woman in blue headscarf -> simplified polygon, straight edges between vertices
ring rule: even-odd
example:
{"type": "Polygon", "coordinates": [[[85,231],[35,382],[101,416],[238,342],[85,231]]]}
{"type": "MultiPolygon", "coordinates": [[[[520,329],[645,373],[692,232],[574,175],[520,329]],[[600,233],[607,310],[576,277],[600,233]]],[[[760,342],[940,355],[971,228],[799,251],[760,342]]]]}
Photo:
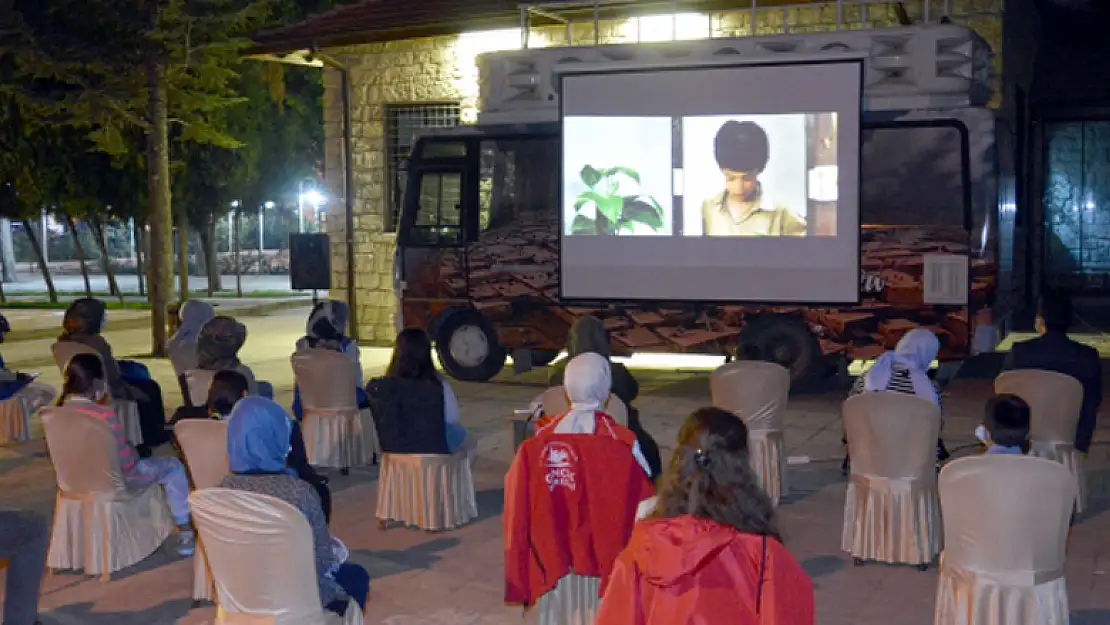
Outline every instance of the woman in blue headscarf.
{"type": "Polygon", "coordinates": [[[298,478],[296,471],[288,467],[287,460],[291,449],[290,438],[294,425],[283,408],[269,399],[253,396],[240,400],[232,411],[228,424],[228,447],[230,475],[223,480],[220,486],[276,497],[296,507],[306,517],[312,532],[319,594],[324,607],[341,615],[345,614],[348,598],[353,598],[364,610],[369,591],[369,575],[361,566],[338,561],[319,497],[308,483],[298,478]]]}

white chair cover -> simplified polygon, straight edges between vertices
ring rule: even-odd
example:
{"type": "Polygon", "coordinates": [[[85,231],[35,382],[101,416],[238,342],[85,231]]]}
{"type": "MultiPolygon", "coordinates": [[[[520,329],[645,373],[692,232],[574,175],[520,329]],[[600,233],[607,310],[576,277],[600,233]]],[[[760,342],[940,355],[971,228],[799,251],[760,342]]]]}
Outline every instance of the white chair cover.
{"type": "Polygon", "coordinates": [[[539,598],[539,625],[594,625],[600,605],[600,578],[581,576],[570,574],[559,580],[555,589],[539,598]]]}
{"type": "Polygon", "coordinates": [[[1075,481],[1065,468],[1050,460],[1024,456],[993,455],[962,458],[951,462],[942,470],[939,480],[940,499],[944,512],[945,547],[941,560],[934,616],[934,625],[1006,625],[1011,624],[1067,625],[1070,616],[1063,568],[1069,523],[1076,495],[1075,481]]]}
{"type": "Polygon", "coordinates": [[[188,402],[191,406],[198,407],[206,406],[209,392],[211,386],[216,372],[210,370],[192,369],[185,372],[185,381],[189,394],[188,402]]]}
{"type": "Polygon", "coordinates": [[[38,409],[51,403],[57,397],[54,389],[47,385],[33,382],[24,387],[12,397],[0,402],[0,444],[15,442],[25,442],[31,439],[31,428],[30,421],[31,417],[38,409]]]}
{"type": "MultiPolygon", "coordinates": [[[[219,486],[223,479],[229,473],[229,460],[227,452],[227,421],[204,419],[185,419],[175,424],[174,428],[175,436],[182,450],[191,479],[193,488],[197,490],[219,486]]],[[[215,596],[214,582],[203,546],[198,544],[193,560],[194,575],[193,596],[194,600],[214,600],[215,596]]]]}
{"type": "Polygon", "coordinates": [[[1025,400],[1031,408],[1031,437],[1029,455],[1046,458],[1063,464],[1073,475],[1077,485],[1076,512],[1080,513],[1084,510],[1086,498],[1086,476],[1083,464],[1083,454],[1074,448],[1075,437],[1083,402],[1083,388],[1080,382],[1070,376],[1050,371],[1029,369],[1003,372],[995,381],[995,392],[1001,394],[1013,394],[1025,400]]]}
{"type": "Polygon", "coordinates": [[[749,431],[749,450],[752,467],[765,491],[775,505],[788,492],[787,471],[787,456],[783,431],[790,386],[790,372],[779,364],[757,361],[738,361],[721,366],[710,375],[710,396],[714,406],[734,413],[743,420],[749,431]]]}
{"type": "Polygon", "coordinates": [[[929,564],[940,551],[942,540],[935,467],[935,452],[941,421],[939,407],[917,396],[893,392],[868,392],[849,398],[842,406],[845,429],[852,460],[844,514],[842,549],[858,559],[890,563],[929,564]]]}
{"type": "MultiPolygon", "coordinates": [[[[142,434],[137,403],[131,400],[111,398],[112,406],[123,426],[126,438],[132,445],[138,446],[144,442],[142,434]]],[[[103,360],[98,352],[85,344],[72,341],[58,341],[53,344],[51,349],[57,365],[64,378],[65,369],[71,359],[77,354],[91,354],[97,356],[103,366],[103,360]]]]}
{"type": "Polygon", "coordinates": [[[450,530],[466,524],[479,515],[471,467],[471,452],[473,445],[465,445],[451,455],[385,453],[382,457],[379,480],[376,516],[383,523],[394,521],[429,531],[450,530]]]}
{"type": "Polygon", "coordinates": [[[290,504],[270,496],[221,488],[209,488],[194,492],[190,497],[190,505],[201,543],[206,545],[210,567],[215,580],[218,602],[216,625],[363,625],[363,614],[353,599],[349,604],[346,619],[322,609],[317,583],[311,530],[305,517],[290,504]]]}
{"type": "MultiPolygon", "coordinates": [[[[563,386],[556,386],[548,389],[536,397],[533,401],[533,405],[542,407],[544,416],[556,416],[564,414],[570,410],[570,404],[563,386]]],[[[628,427],[628,410],[624,403],[615,394],[610,394],[609,398],[603,408],[604,412],[613,418],[615,422],[624,427],[628,427]]]]}
{"type": "Polygon", "coordinates": [[[355,393],[357,374],[357,364],[343,353],[324,349],[309,349],[296,352],[291,359],[296,381],[300,390],[304,413],[302,428],[309,460],[312,465],[345,469],[370,464],[381,452],[372,415],[369,409],[359,410],[355,393]]]}
{"type": "Polygon", "coordinates": [[[65,407],[52,407],[41,411],[48,448],[55,471],[59,488],[47,566],[56,569],[83,569],[88,575],[101,575],[106,582],[112,573],[138,563],[157,549],[175,527],[161,487],[155,484],[138,491],[128,491],[121,471],[114,437],[108,424],[65,407]]]}

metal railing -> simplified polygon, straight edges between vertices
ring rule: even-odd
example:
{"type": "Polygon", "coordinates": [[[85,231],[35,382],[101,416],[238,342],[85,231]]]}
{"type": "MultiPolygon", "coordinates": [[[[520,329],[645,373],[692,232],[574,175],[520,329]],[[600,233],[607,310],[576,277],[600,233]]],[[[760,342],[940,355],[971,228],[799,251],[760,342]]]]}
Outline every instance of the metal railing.
{"type": "MultiPolygon", "coordinates": [[[[837,31],[949,22],[960,23],[1001,16],[1003,0],[844,0],[759,7],[759,0],[751,0],[751,5],[702,13],[683,13],[678,2],[672,2],[673,10],[667,13],[637,11],[636,3],[631,0],[596,0],[572,2],[549,2],[520,5],[522,48],[530,48],[533,30],[551,31],[562,26],[565,30],[564,42],[546,41],[546,45],[590,45],[590,39],[575,38],[575,26],[589,26],[592,31],[592,45],[642,42],[642,20],[671,17],[671,40],[694,39],[837,31]],[[636,38],[603,36],[603,30],[616,24],[627,24],[634,19],[637,30],[636,38]],[[705,18],[705,30],[695,26],[696,32],[680,33],[680,22],[692,18],[705,18]],[[621,11],[622,18],[603,17],[603,11],[621,11]],[[537,19],[547,23],[541,26],[534,23],[537,19]]],[[[652,3],[655,9],[666,7],[665,3],[652,3]]],[[[646,41],[668,40],[652,37],[646,41]]]]}

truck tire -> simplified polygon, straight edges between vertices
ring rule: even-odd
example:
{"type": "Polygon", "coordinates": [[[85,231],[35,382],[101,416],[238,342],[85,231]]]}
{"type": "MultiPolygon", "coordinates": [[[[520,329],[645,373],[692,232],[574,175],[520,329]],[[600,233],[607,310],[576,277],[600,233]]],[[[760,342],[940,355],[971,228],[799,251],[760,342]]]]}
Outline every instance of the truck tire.
{"type": "Polygon", "coordinates": [[[770,316],[754,319],[747,324],[742,334],[739,357],[743,359],[745,348],[756,348],[762,360],[776,363],[784,367],[790,372],[792,388],[801,388],[821,376],[823,363],[818,342],[801,320],[786,316],[770,316]]]}
{"type": "Polygon", "coordinates": [[[443,321],[438,330],[436,340],[436,349],[443,367],[450,376],[461,381],[485,382],[495,377],[504,367],[506,354],[499,342],[497,334],[487,320],[479,314],[472,311],[467,310],[453,313],[443,321]]]}
{"type": "Polygon", "coordinates": [[[548,365],[558,358],[560,352],[556,350],[532,350],[531,356],[533,366],[538,367],[543,367],[548,365]]]}

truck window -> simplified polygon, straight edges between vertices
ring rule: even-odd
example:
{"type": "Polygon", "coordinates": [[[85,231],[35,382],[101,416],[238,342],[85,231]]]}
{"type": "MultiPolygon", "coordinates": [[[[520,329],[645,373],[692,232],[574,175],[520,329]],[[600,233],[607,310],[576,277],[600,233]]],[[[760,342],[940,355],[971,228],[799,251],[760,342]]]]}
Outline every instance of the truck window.
{"type": "Polygon", "coordinates": [[[479,222],[481,231],[500,228],[520,220],[556,219],[559,193],[560,153],[558,138],[488,140],[481,142],[480,157],[479,202],[480,213],[479,222]]]}
{"type": "Polygon", "coordinates": [[[421,173],[418,210],[407,240],[408,245],[446,246],[462,244],[461,212],[462,192],[462,174],[458,172],[444,172],[426,171],[421,173]]]}
{"type": "Polygon", "coordinates": [[[963,226],[965,222],[964,160],[961,130],[956,126],[907,126],[865,129],[863,133],[861,175],[861,221],[863,225],[902,226],[963,226]]]}

